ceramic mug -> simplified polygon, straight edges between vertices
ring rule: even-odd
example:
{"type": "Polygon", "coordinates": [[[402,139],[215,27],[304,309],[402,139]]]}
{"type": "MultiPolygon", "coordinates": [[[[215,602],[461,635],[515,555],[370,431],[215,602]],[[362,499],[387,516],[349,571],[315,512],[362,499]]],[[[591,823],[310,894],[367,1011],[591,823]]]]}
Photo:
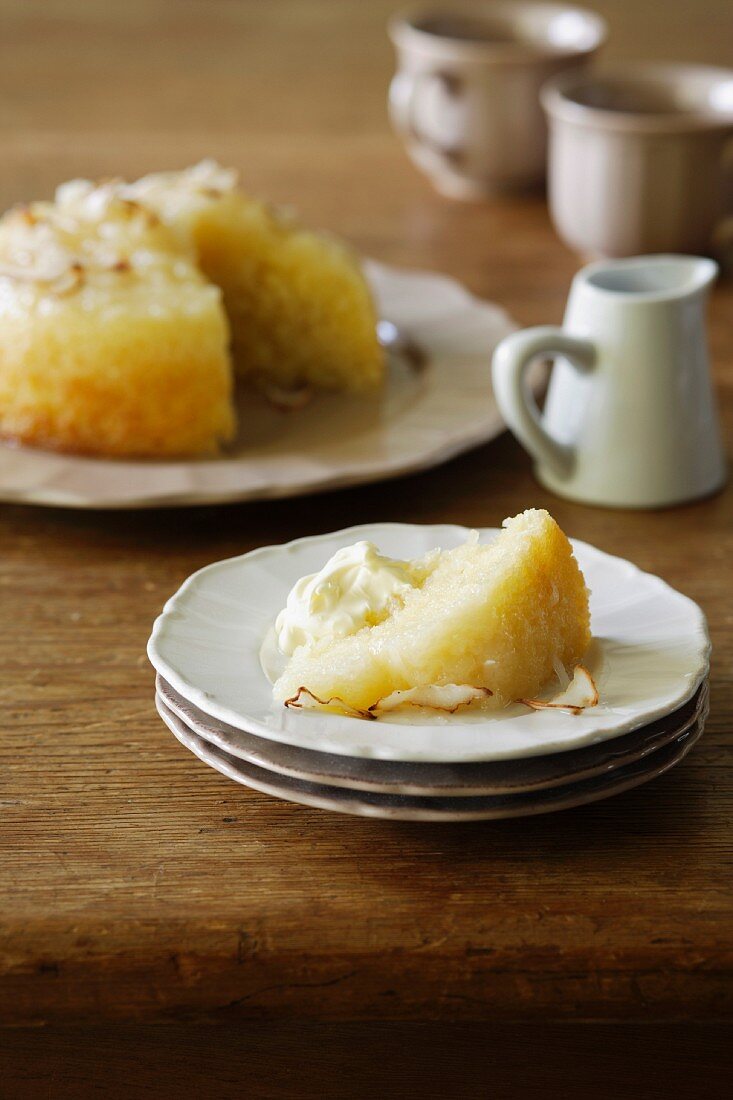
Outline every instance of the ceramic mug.
{"type": "Polygon", "coordinates": [[[534,458],[538,481],[559,495],[582,502],[609,506],[649,508],[671,505],[710,494],[724,484],[725,466],[707,353],[704,311],[706,294],[719,269],[712,260],[690,256],[661,255],[594,263],[579,272],[573,282],[562,327],[537,327],[507,336],[496,349],[493,361],[493,383],[496,400],[507,423],[534,458]],[[533,359],[555,357],[543,414],[539,411],[523,378],[533,359]]]}
{"type": "Polygon", "coordinates": [[[594,13],[560,3],[481,3],[466,10],[443,13],[429,11],[395,17],[388,28],[398,54],[398,69],[390,88],[390,114],[395,127],[404,140],[411,158],[430,178],[440,193],[459,198],[478,198],[496,191],[536,186],[544,181],[546,164],[546,125],[539,99],[540,88],[553,74],[583,65],[605,40],[605,22],[594,13]]]}
{"type": "Polygon", "coordinates": [[[549,120],[548,186],[551,214],[559,235],[573,249],[591,255],[624,256],[663,251],[707,253],[715,249],[717,233],[723,244],[729,230],[723,220],[733,213],[733,71],[702,66],[641,64],[617,68],[602,75],[565,74],[552,80],[542,91],[542,101],[549,120]]]}

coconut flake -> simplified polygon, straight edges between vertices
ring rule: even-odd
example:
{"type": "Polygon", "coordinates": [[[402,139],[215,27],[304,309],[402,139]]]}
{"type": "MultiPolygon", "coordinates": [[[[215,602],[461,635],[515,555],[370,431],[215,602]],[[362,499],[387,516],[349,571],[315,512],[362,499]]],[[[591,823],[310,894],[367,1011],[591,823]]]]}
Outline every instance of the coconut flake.
{"type": "Polygon", "coordinates": [[[352,706],[335,695],[326,700],[321,699],[304,686],[300,686],[295,695],[284,701],[284,707],[296,709],[331,709],[350,717],[372,720],[377,717],[367,710],[361,710],[352,706]]]}
{"type": "Polygon", "coordinates": [[[189,179],[200,187],[221,192],[234,190],[238,185],[238,173],[236,169],[228,169],[223,167],[214,158],[206,158],[180,175],[184,178],[187,174],[189,179]]]}
{"type": "Polygon", "coordinates": [[[403,690],[398,690],[379,700],[365,711],[353,706],[336,696],[323,700],[303,685],[299,688],[295,695],[285,701],[285,707],[297,709],[321,709],[335,711],[350,717],[373,720],[404,707],[412,707],[449,713],[455,713],[458,709],[471,703],[491,697],[493,693],[488,688],[457,684],[425,685],[403,690]]]}
{"type": "Polygon", "coordinates": [[[24,268],[0,262],[0,276],[18,282],[44,287],[57,296],[62,296],[79,289],[84,282],[87,275],[124,274],[132,272],[133,266],[128,258],[111,259],[101,265],[86,265],[76,261],[55,270],[30,267],[24,268]]]}
{"type": "Polygon", "coordinates": [[[487,688],[461,684],[447,684],[443,685],[424,685],[404,690],[398,690],[379,700],[368,709],[376,716],[407,706],[453,713],[461,707],[490,697],[493,693],[487,688]]]}
{"type": "MultiPolygon", "coordinates": [[[[443,685],[423,685],[408,689],[395,691],[380,699],[365,710],[354,707],[337,696],[322,700],[305,686],[300,686],[295,695],[285,701],[284,706],[297,709],[318,709],[331,710],[352,717],[370,720],[379,719],[382,715],[410,707],[454,714],[460,708],[491,697],[493,693],[489,688],[463,684],[447,684],[443,685]]],[[[576,665],[573,677],[555,697],[549,700],[522,698],[517,701],[533,709],[559,709],[577,715],[599,703],[599,694],[595,683],[589,671],[582,665],[576,665]]]]}
{"type": "Polygon", "coordinates": [[[53,282],[50,286],[51,291],[58,296],[64,296],[74,292],[80,288],[84,280],[84,268],[80,263],[76,262],[71,264],[67,271],[53,282]]]}
{"type": "Polygon", "coordinates": [[[590,673],[583,665],[577,665],[574,671],[573,679],[565,689],[550,701],[523,698],[517,701],[534,709],[565,709],[576,716],[586,709],[596,706],[599,701],[598,690],[590,673]]]}
{"type": "Polygon", "coordinates": [[[67,264],[54,268],[46,268],[30,266],[26,267],[10,263],[0,262],[0,276],[20,282],[37,283],[54,283],[68,274],[69,268],[67,264]]]}
{"type": "Polygon", "coordinates": [[[568,687],[571,681],[566,669],[564,665],[557,656],[554,656],[552,661],[554,670],[558,680],[561,690],[565,691],[568,687]]]}
{"type": "Polygon", "coordinates": [[[279,411],[288,412],[302,408],[309,404],[315,393],[310,386],[304,385],[290,389],[273,385],[263,386],[263,392],[269,403],[279,411]]]}
{"type": "Polygon", "coordinates": [[[11,264],[0,263],[0,277],[8,278],[18,282],[45,286],[53,293],[60,296],[73,292],[81,286],[84,280],[85,268],[80,262],[76,261],[55,270],[17,267],[11,264]]]}

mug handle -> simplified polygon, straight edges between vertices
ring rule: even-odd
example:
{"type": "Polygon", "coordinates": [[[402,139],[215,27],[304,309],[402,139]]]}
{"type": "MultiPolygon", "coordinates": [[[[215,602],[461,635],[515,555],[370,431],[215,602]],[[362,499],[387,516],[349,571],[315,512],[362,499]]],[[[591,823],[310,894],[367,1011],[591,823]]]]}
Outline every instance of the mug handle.
{"type": "Polygon", "coordinates": [[[428,70],[414,73],[397,73],[393,79],[390,89],[390,104],[392,117],[397,127],[405,136],[439,153],[446,153],[444,149],[440,147],[427,135],[418,129],[415,119],[415,103],[421,90],[431,84],[439,83],[447,95],[455,97],[461,94],[460,82],[449,73],[441,70],[428,70]]]}
{"type": "Polygon", "coordinates": [[[733,129],[723,147],[721,162],[721,169],[723,177],[724,205],[724,213],[713,230],[712,243],[714,252],[727,252],[733,245],[733,129]]]}
{"type": "Polygon", "coordinates": [[[492,377],[494,393],[500,410],[509,427],[531,455],[550,469],[556,476],[567,477],[572,470],[575,458],[575,447],[560,442],[550,435],[543,425],[539,408],[525,383],[525,372],[531,362],[541,356],[564,356],[578,371],[586,371],[593,367],[596,359],[595,345],[590,341],[572,336],[559,327],[539,326],[510,335],[501,341],[494,353],[492,365],[492,377]]]}

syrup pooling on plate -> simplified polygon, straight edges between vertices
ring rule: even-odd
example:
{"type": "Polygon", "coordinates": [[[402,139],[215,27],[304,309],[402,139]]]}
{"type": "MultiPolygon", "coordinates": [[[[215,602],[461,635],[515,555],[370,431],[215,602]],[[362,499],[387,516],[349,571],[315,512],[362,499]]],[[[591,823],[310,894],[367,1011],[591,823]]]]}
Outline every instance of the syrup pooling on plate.
{"type": "MultiPolygon", "coordinates": [[[[364,543],[340,550],[319,573],[304,578],[295,586],[276,626],[282,649],[291,658],[273,688],[274,698],[289,708],[329,710],[368,720],[407,706],[454,712],[467,706],[501,706],[520,699],[531,707],[538,694],[557,678],[557,668],[574,670],[590,643],[590,621],[587,588],[567,538],[546,511],[531,510],[504,522],[504,530],[491,545],[480,545],[477,534],[472,534],[464,545],[448,551],[435,550],[419,562],[394,562],[364,543]]],[[[596,702],[595,693],[586,693],[585,699],[564,704],[575,713],[596,702]]]]}

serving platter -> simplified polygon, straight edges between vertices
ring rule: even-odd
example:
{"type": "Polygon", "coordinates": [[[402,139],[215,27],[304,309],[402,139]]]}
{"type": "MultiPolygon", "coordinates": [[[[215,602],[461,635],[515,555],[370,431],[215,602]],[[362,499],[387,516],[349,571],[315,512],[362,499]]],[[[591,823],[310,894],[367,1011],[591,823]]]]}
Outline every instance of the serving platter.
{"type": "Polygon", "coordinates": [[[172,461],[127,461],[90,458],[0,444],[0,500],[76,508],[130,508],[173,506],[290,497],[398,476],[437,465],[498,435],[505,427],[491,390],[490,365],[494,347],[516,327],[502,308],[476,298],[454,280],[438,274],[402,270],[368,260],[366,272],[376,300],[389,350],[388,380],[383,392],[373,397],[318,394],[304,407],[288,409],[246,388],[238,393],[240,435],[220,457],[172,461]]]}
{"type": "MultiPolygon", "coordinates": [[[[368,524],[258,550],[208,566],[192,575],[166,604],[153,629],[147,652],[156,671],[183,698],[214,719],[257,736],[306,749],[376,760],[458,763],[515,759],[582,748],[635,730],[669,714],[691,699],[708,673],[709,642],[704,615],[697,605],[658,578],[580,541],[572,543],[591,592],[590,603],[594,641],[584,660],[596,681],[600,704],[575,715],[563,710],[533,710],[519,703],[500,710],[466,710],[449,716],[417,710],[403,714],[392,712],[374,723],[316,710],[292,710],[274,702],[270,682],[261,664],[262,644],[296,579],[318,570],[337,550],[361,539],[372,540],[388,557],[417,558],[436,546],[447,549],[463,543],[471,532],[457,525],[368,524]]],[[[499,530],[489,527],[478,532],[482,542],[495,538],[499,530]]]]}

